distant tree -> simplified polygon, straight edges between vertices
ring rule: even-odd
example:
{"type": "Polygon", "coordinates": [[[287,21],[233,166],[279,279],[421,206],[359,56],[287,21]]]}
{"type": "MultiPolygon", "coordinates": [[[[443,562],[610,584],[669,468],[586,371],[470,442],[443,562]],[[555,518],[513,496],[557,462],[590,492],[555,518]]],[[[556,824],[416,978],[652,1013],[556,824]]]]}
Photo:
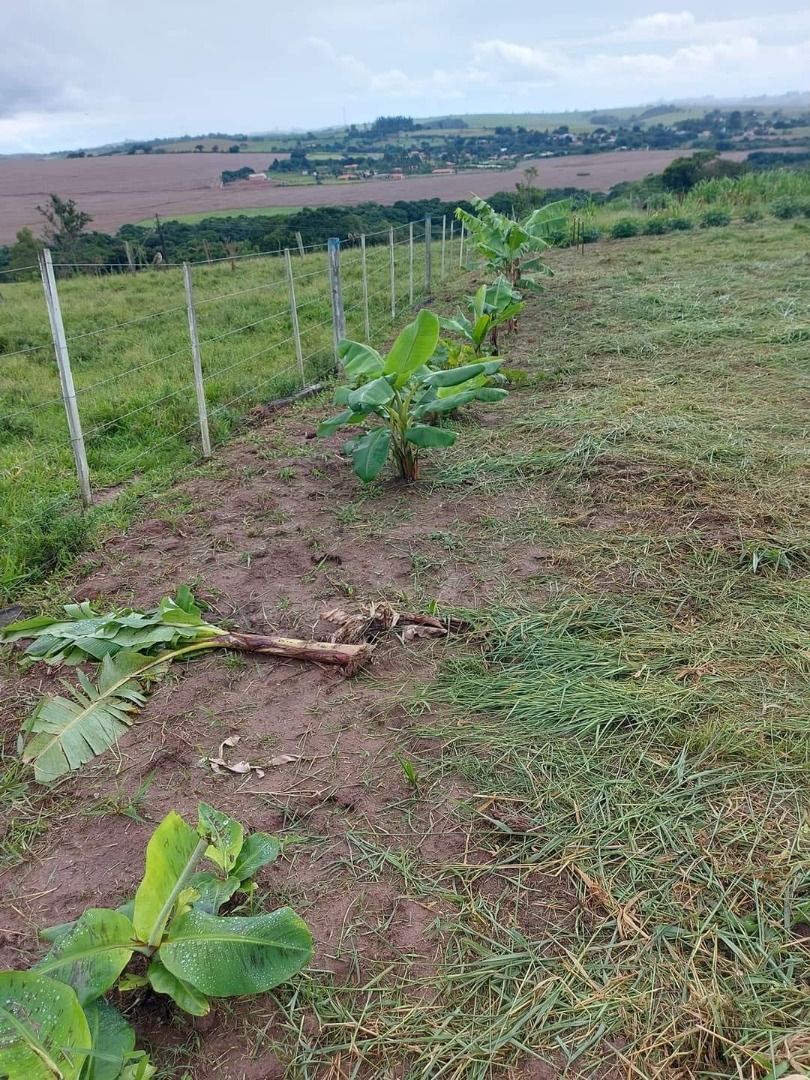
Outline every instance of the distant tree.
{"type": "Polygon", "coordinates": [[[716,153],[711,151],[702,151],[690,157],[680,157],[673,160],[663,171],[661,178],[661,182],[664,189],[678,195],[684,195],[706,176],[706,166],[716,157],[716,153]]]}
{"type": "Polygon", "coordinates": [[[9,248],[9,268],[16,271],[14,276],[16,280],[24,280],[34,278],[37,272],[36,267],[39,254],[43,246],[42,242],[35,237],[31,229],[26,227],[16,233],[16,242],[9,248]]]}
{"type": "Polygon", "coordinates": [[[743,128],[743,120],[741,110],[733,110],[729,115],[727,123],[727,129],[731,132],[740,132],[743,128]]]}
{"type": "Polygon", "coordinates": [[[247,179],[255,172],[250,166],[245,166],[237,170],[224,170],[221,174],[221,182],[225,185],[247,179]]]}
{"type": "Polygon", "coordinates": [[[380,116],[371,124],[370,131],[375,134],[395,134],[402,131],[413,131],[417,126],[412,117],[406,116],[380,116]]]}
{"type": "Polygon", "coordinates": [[[204,150],[204,145],[200,143],[197,143],[194,148],[194,152],[198,153],[202,153],[204,150]]]}
{"type": "Polygon", "coordinates": [[[219,148],[218,144],[214,144],[211,148],[211,152],[218,152],[219,148]]]}
{"type": "Polygon", "coordinates": [[[55,194],[51,194],[45,206],[37,205],[36,209],[44,220],[42,239],[47,246],[57,249],[69,258],[74,252],[81,235],[92,220],[92,216],[80,210],[74,200],[62,198],[55,194]]]}
{"type": "Polygon", "coordinates": [[[240,148],[239,144],[233,144],[229,146],[228,151],[230,153],[240,153],[240,148]]]}
{"type": "Polygon", "coordinates": [[[538,175],[538,169],[532,165],[523,170],[524,181],[516,181],[515,208],[519,215],[525,215],[536,205],[536,201],[540,193],[535,185],[538,175]]]}

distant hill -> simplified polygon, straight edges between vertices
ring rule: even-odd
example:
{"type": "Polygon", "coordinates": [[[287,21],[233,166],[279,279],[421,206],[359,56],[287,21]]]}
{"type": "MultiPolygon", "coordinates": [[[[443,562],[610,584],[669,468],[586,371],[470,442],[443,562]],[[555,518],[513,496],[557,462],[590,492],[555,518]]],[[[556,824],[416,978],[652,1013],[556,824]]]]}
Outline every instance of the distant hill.
{"type": "MultiPolygon", "coordinates": [[[[425,135],[432,131],[446,135],[456,130],[472,134],[476,131],[490,131],[497,127],[523,127],[529,130],[546,130],[566,126],[573,132],[589,132],[600,126],[607,128],[631,124],[675,124],[682,120],[700,117],[708,110],[727,111],[753,109],[781,111],[787,116],[810,109],[810,91],[791,91],[778,95],[762,95],[745,98],[721,98],[708,96],[619,107],[596,106],[592,109],[548,112],[449,114],[415,118],[425,135]]],[[[341,139],[350,128],[333,126],[319,129],[294,129],[258,132],[223,132],[123,141],[96,147],[61,151],[47,156],[91,156],[132,153],[200,153],[230,151],[234,153],[282,150],[302,140],[326,141],[331,137],[341,139]]],[[[360,130],[368,129],[369,121],[351,125],[360,130]]]]}

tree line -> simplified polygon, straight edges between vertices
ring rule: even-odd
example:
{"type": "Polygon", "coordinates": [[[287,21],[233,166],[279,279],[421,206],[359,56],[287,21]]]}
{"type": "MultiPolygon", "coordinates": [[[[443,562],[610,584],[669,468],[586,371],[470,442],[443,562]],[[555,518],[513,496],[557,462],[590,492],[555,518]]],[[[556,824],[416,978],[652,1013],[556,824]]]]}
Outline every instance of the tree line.
{"type": "MultiPolygon", "coordinates": [[[[45,223],[39,235],[27,228],[19,231],[15,245],[0,247],[0,268],[18,271],[11,277],[25,281],[37,277],[36,265],[39,252],[45,245],[51,248],[62,272],[106,273],[123,272],[135,267],[230,257],[234,255],[297,249],[299,234],[305,246],[321,244],[333,236],[350,239],[366,234],[370,243],[387,243],[387,229],[430,216],[436,224],[446,215],[449,223],[458,205],[470,210],[468,201],[445,202],[438,199],[401,200],[389,206],[369,201],[352,207],[329,206],[305,209],[286,216],[240,215],[207,218],[192,224],[173,220],[157,221],[154,226],[124,225],[114,235],[90,230],[91,216],[81,211],[73,200],[51,195],[47,204],[39,209],[45,223]]],[[[489,202],[502,213],[522,213],[528,208],[569,196],[579,203],[595,198],[593,194],[574,188],[540,190],[526,184],[519,190],[497,194],[489,202]]]]}

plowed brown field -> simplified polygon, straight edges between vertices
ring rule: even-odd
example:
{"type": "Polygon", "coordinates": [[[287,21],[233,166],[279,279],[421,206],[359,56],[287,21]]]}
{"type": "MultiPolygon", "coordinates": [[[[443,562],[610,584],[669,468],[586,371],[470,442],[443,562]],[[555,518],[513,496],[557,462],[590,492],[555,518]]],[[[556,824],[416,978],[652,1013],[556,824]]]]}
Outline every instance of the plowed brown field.
{"type": "MultiPolygon", "coordinates": [[[[274,156],[270,153],[129,155],[76,159],[0,159],[0,243],[13,242],[17,229],[40,224],[36,208],[51,192],[75,199],[82,209],[92,214],[94,228],[112,232],[125,223],[138,221],[158,213],[166,217],[209,210],[242,209],[272,206],[354,205],[371,200],[388,205],[398,201],[436,197],[447,200],[462,199],[474,191],[485,197],[512,188],[532,163],[538,170],[537,185],[547,187],[571,186],[602,192],[622,181],[633,180],[661,170],[683,151],[614,152],[525,161],[519,168],[510,170],[479,170],[442,176],[417,176],[398,181],[376,180],[346,184],[281,187],[257,180],[226,188],[219,187],[220,172],[247,165],[258,171],[265,169],[274,156]]],[[[740,159],[746,156],[742,151],[723,156],[740,159]]]]}

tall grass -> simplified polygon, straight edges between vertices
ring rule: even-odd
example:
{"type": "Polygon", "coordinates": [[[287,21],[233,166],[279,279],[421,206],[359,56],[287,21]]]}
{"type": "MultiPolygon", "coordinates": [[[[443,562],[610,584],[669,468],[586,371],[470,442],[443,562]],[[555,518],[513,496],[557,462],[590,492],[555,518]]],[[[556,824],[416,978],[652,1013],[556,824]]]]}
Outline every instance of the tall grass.
{"type": "Polygon", "coordinates": [[[745,209],[757,205],[768,204],[779,197],[810,198],[810,171],[795,171],[784,169],[775,169],[746,173],[736,179],[720,178],[701,181],[687,196],[683,203],[689,207],[719,206],[730,210],[745,209]]]}

